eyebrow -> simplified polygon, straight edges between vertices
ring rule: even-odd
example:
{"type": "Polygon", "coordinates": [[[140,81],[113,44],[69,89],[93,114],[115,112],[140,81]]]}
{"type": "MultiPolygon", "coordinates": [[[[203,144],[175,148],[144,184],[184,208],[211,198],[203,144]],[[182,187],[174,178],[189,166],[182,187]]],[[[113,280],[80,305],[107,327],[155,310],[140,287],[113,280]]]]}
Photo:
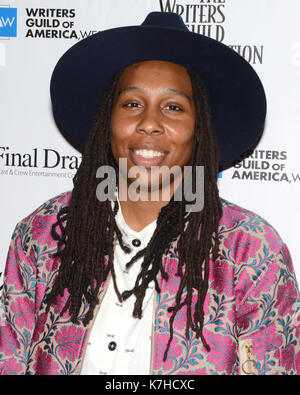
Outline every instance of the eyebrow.
{"type": "MultiPolygon", "coordinates": [[[[169,88],[165,88],[163,91],[163,93],[172,94],[185,97],[188,101],[192,102],[192,100],[190,96],[184,92],[185,91],[169,88]]],[[[132,87],[127,87],[120,90],[118,93],[117,97],[126,92],[130,92],[132,91],[139,92],[143,92],[143,89],[135,86],[130,86],[132,87]]]]}

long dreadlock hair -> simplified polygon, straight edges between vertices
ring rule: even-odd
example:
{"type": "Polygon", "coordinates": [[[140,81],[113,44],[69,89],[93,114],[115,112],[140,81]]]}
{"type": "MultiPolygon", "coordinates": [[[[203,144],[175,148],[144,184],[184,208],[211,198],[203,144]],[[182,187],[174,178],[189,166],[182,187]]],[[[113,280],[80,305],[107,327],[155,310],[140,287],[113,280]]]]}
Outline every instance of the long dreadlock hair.
{"type": "Polygon", "coordinates": [[[48,310],[58,295],[63,295],[65,289],[69,290],[69,297],[61,314],[68,310],[73,323],[77,323],[83,296],[88,301],[89,307],[82,324],[86,325],[93,317],[95,307],[99,302],[98,295],[100,287],[110,271],[117,296],[121,302],[134,294],[136,299],[134,304],[133,317],[142,318],[142,304],[149,282],[154,281],[157,293],[161,291],[157,279],[159,272],[164,280],[168,281],[168,275],[163,265],[163,254],[167,252],[172,241],[177,240],[179,288],[176,295],[175,304],[167,310],[172,313],[170,320],[170,335],[164,356],[165,361],[173,336],[173,324],[177,313],[185,304],[187,309],[186,338],[189,339],[191,329],[200,338],[205,348],[211,350],[203,335],[204,315],[203,307],[209,283],[209,267],[210,253],[213,260],[217,260],[219,243],[218,234],[218,225],[222,211],[217,185],[218,173],[218,150],[208,92],[205,85],[198,75],[188,70],[192,84],[197,115],[196,120],[192,155],[190,160],[194,181],[196,166],[204,166],[204,208],[198,212],[190,212],[187,216],[184,208],[186,201],[175,201],[172,197],[167,205],[162,208],[157,219],[157,226],[147,247],[139,252],[127,263],[127,267],[131,266],[135,261],[143,257],[143,263],[133,289],[126,291],[121,295],[117,287],[114,265],[114,241],[116,237],[125,252],[130,252],[129,247],[123,244],[121,233],[116,224],[115,217],[118,210],[118,201],[113,208],[110,201],[99,201],[96,196],[96,171],[100,165],[114,165],[111,152],[110,125],[115,90],[122,73],[122,69],[113,79],[104,94],[88,138],[81,164],[74,178],[74,187],[69,205],[61,209],[57,217],[57,221],[52,227],[52,237],[58,241],[58,250],[55,255],[60,258],[60,268],[53,287],[47,298],[48,310]],[[194,288],[197,294],[197,299],[193,316],[191,307],[194,288]],[[182,296],[185,291],[187,296],[182,301],[182,296]]]}

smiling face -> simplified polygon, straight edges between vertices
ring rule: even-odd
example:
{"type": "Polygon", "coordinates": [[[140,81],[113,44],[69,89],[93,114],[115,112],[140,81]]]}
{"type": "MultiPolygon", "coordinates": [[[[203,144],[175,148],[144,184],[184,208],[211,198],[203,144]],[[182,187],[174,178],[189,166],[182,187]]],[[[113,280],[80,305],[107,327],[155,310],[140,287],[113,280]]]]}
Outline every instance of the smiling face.
{"type": "MultiPolygon", "coordinates": [[[[192,86],[188,72],[184,67],[173,63],[162,61],[146,61],[128,66],[121,75],[116,91],[111,120],[111,145],[114,158],[118,165],[120,158],[126,158],[128,173],[133,166],[144,166],[149,173],[151,166],[165,166],[169,169],[176,165],[182,168],[188,163],[192,152],[196,114],[192,86]]],[[[149,185],[150,176],[148,180],[140,180],[141,184],[149,185]]],[[[132,182],[135,178],[131,178],[128,182],[132,182]]],[[[160,183],[164,181],[160,179],[160,183]]]]}

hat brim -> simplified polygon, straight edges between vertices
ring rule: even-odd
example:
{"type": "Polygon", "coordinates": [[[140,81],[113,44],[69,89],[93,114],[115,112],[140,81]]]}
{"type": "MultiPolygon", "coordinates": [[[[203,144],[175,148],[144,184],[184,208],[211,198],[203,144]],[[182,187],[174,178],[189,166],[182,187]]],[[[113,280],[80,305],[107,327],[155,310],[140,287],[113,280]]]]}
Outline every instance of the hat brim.
{"type": "Polygon", "coordinates": [[[50,90],[54,116],[60,126],[76,145],[76,149],[83,150],[103,93],[115,73],[130,64],[148,60],[163,60],[183,65],[196,73],[203,79],[209,90],[214,120],[220,152],[220,167],[229,167],[257,144],[263,132],[266,113],[266,99],[263,86],[256,72],[244,58],[227,46],[217,41],[198,34],[171,28],[163,28],[151,26],[131,26],[107,30],[93,35],[72,46],[59,60],[55,68],[51,79],[50,90]]]}

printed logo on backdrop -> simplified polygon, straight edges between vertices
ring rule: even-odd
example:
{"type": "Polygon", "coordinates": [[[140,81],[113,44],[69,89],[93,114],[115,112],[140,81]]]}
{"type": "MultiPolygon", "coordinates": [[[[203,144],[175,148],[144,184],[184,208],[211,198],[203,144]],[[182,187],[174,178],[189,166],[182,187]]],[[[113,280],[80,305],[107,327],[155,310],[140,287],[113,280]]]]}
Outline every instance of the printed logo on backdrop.
{"type": "MultiPolygon", "coordinates": [[[[221,42],[225,42],[225,36],[226,34],[224,24],[226,20],[226,0],[162,0],[158,0],[160,11],[165,12],[174,12],[180,15],[190,31],[207,36],[221,42]]],[[[232,44],[226,44],[231,48],[237,52],[247,60],[250,64],[262,64],[264,47],[263,45],[256,45],[250,44],[246,45],[232,44]]]]}
{"type": "MultiPolygon", "coordinates": [[[[11,37],[17,37],[17,8],[11,8],[10,5],[0,5],[0,40],[10,40],[11,37]]],[[[0,41],[0,67],[6,67],[6,47],[5,43],[0,41]]]]}
{"type": "Polygon", "coordinates": [[[284,182],[290,184],[300,182],[300,174],[298,171],[288,170],[287,167],[288,155],[287,151],[263,150],[255,150],[248,158],[237,163],[235,165],[232,169],[227,171],[228,175],[231,171],[231,178],[235,180],[278,182],[284,182]]]}
{"type": "Polygon", "coordinates": [[[7,39],[11,37],[16,37],[17,35],[17,8],[12,8],[9,6],[1,6],[0,4],[0,39],[7,39]]]}
{"type": "Polygon", "coordinates": [[[42,8],[26,8],[25,33],[25,38],[64,39],[75,39],[80,40],[93,34],[97,33],[97,30],[76,30],[76,11],[74,8],[70,9],[42,8]]]}
{"type": "Polygon", "coordinates": [[[16,150],[8,146],[0,146],[0,176],[17,176],[40,177],[69,178],[73,178],[81,162],[81,156],[61,154],[57,149],[49,148],[33,148],[27,152],[16,150]]]}
{"type": "Polygon", "coordinates": [[[224,39],[225,33],[223,25],[225,21],[225,0],[219,0],[212,2],[209,0],[203,0],[193,1],[189,0],[185,2],[184,1],[170,0],[159,0],[160,6],[160,11],[165,12],[174,12],[180,15],[190,31],[210,37],[222,42],[224,39]]]}

